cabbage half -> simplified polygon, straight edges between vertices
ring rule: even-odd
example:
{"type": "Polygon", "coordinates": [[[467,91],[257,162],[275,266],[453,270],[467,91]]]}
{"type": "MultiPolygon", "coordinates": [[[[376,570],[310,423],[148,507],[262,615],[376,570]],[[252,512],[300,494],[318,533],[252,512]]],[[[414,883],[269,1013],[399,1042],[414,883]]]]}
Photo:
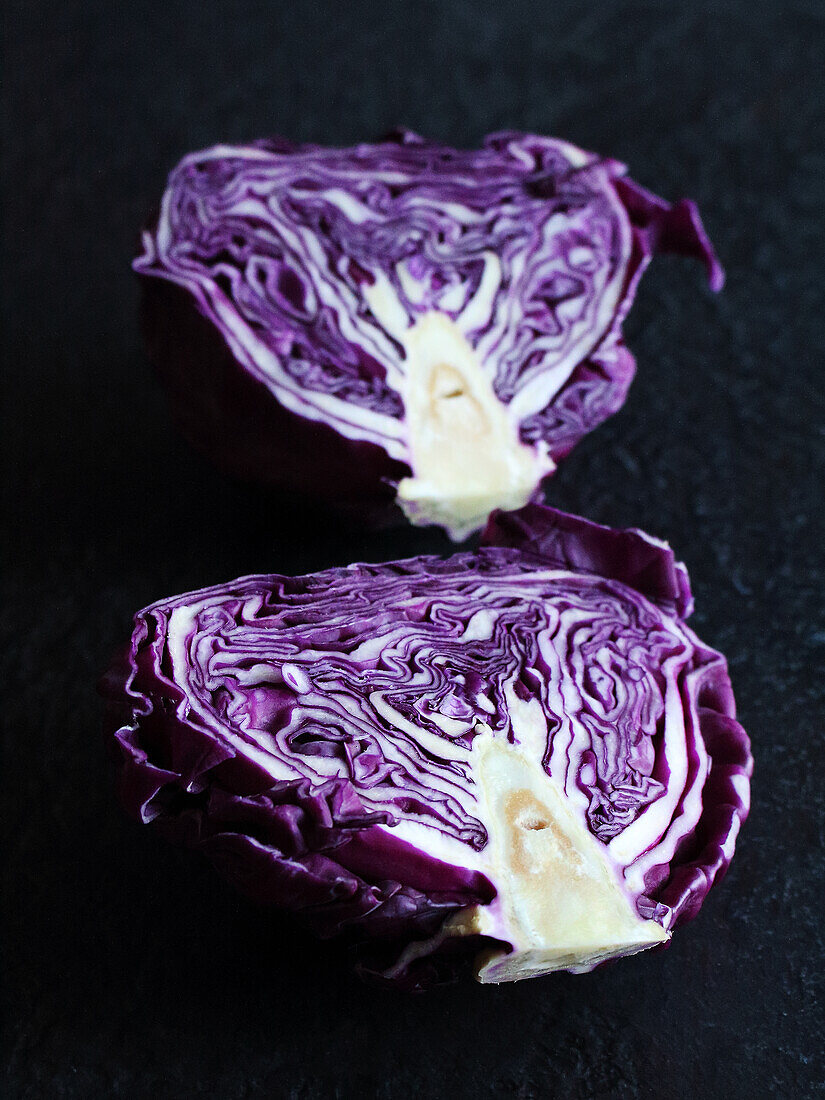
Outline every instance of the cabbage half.
{"type": "Polygon", "coordinates": [[[145,328],[151,353],[172,392],[179,421],[190,438],[238,473],[378,516],[393,501],[414,524],[439,524],[457,541],[483,525],[492,508],[518,508],[534,497],[542,481],[578,440],[621,406],[636,366],[622,342],[621,327],[642,271],[657,250],[702,257],[715,290],[724,278],[692,202],[670,206],[627,179],[623,166],[550,138],[510,133],[491,135],[479,151],[458,151],[404,132],[377,144],[335,149],[277,141],[211,148],[186,157],[170,176],[157,219],[143,234],[141,254],[133,265],[145,282],[145,328]]]}
{"type": "Polygon", "coordinates": [[[358,943],[362,969],[416,988],[469,964],[481,982],[509,981],[559,970],[586,971],[603,961],[665,944],[676,927],[695,915],[714,880],[725,871],[749,805],[750,747],[736,718],[725,658],[702,644],[684,622],[692,607],[687,574],[666,545],[636,530],[616,531],[533,504],[520,513],[492,517],[480,552],[333,569],[301,577],[255,576],[156,603],[137,615],[129,652],[106,677],[124,804],[133,815],[207,854],[227,876],[253,897],[300,914],[321,935],[347,934],[358,943]]]}

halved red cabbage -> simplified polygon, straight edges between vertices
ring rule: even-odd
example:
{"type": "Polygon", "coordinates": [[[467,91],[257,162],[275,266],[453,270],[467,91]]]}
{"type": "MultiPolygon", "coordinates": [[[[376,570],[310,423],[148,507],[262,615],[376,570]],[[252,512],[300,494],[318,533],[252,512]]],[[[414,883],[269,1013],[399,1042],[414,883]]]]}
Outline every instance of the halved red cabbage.
{"type": "Polygon", "coordinates": [[[703,258],[714,290],[722,286],[723,274],[691,201],[669,205],[627,179],[623,165],[550,138],[512,133],[490,135],[480,150],[460,151],[402,132],[376,144],[336,149],[276,140],[212,148],[185,157],[170,176],[157,219],[143,234],[142,252],[133,265],[145,283],[145,329],[151,354],[169,386],[180,423],[190,438],[237,473],[378,516],[395,501],[413,524],[441,524],[456,541],[482,526],[493,507],[518,508],[534,497],[541,482],[578,440],[621,406],[636,366],[620,335],[640,274],[656,251],[672,251],[703,258]]]}
{"type": "Polygon", "coordinates": [[[412,987],[423,986],[469,960],[481,982],[500,982],[556,970],[585,971],[602,961],[665,943],[678,925],[695,916],[711,885],[726,869],[749,804],[750,746],[737,720],[726,663],[683,623],[692,606],[687,573],[665,544],[635,530],[618,531],[532,504],[514,515],[494,514],[479,552],[337,568],[301,577],[254,576],[158,602],[137,615],[129,651],[104,680],[119,757],[121,794],[131,814],[200,849],[249,896],[301,914],[320,935],[349,934],[359,943],[362,969],[412,987]]]}

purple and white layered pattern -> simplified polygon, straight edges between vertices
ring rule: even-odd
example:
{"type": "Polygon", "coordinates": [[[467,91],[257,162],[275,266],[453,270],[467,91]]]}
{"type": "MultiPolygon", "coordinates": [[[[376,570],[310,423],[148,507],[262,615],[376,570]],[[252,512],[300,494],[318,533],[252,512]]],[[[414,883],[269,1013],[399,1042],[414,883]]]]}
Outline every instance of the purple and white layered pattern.
{"type": "Polygon", "coordinates": [[[365,966],[401,983],[424,985],[468,955],[482,981],[512,980],[558,969],[585,970],[602,961],[666,942],[674,928],[696,914],[711,884],[726,869],[749,804],[749,741],[736,720],[725,660],[698,640],[683,621],[692,608],[687,576],[666,545],[635,531],[615,531],[533,504],[515,515],[493,516],[480,552],[329,570],[304,577],[256,576],[156,603],[139,614],[127,658],[106,680],[120,752],[122,793],[131,813],[202,849],[249,894],[302,914],[323,935],[351,932],[359,937],[365,966]]]}
{"type": "Polygon", "coordinates": [[[621,406],[636,365],[621,340],[621,325],[644,267],[656,251],[675,251],[703,258],[714,289],[722,285],[722,273],[692,202],[670,206],[627,179],[624,167],[550,138],[510,133],[491,135],[480,150],[458,151],[404,132],[377,144],[335,149],[276,141],[213,148],[187,156],[171,174],[156,223],[143,234],[143,252],[134,264],[147,285],[146,329],[151,350],[172,391],[181,423],[192,438],[237,471],[297,491],[364,506],[392,496],[412,522],[441,524],[457,539],[481,527],[492,508],[522,506],[576,441],[621,406]]]}

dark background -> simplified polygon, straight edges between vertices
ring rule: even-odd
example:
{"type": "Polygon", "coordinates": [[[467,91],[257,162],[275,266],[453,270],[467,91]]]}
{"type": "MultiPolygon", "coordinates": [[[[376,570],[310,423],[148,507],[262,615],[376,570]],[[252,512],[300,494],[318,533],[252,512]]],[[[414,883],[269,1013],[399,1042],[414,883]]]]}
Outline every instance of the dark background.
{"type": "Polygon", "coordinates": [[[5,1095],[13,1097],[501,1097],[808,1097],[823,1091],[823,816],[825,812],[823,559],[823,229],[825,4],[424,2],[258,3],[158,0],[7,4],[3,126],[3,314],[4,590],[0,679],[4,690],[5,1095]],[[114,647],[128,637],[132,612],[158,597],[256,570],[288,572],[447,547],[435,532],[343,533],[326,517],[299,513],[215,473],[177,438],[139,340],[131,262],[138,228],[177,159],[192,148],[278,133],[335,144],[372,138],[398,122],[463,146],[498,128],[536,129],[625,160],[638,180],[665,197],[695,196],[729,275],[723,295],[710,295],[697,265],[664,257],[648,274],[626,329],[640,368],[625,409],[575,450],[551,486],[552,502],[605,522],[642,526],[669,539],[691,569],[697,599],[696,630],[729,655],[742,720],[752,735],[757,762],[753,808],[729,876],[669,950],[576,978],[564,975],[500,988],[454,987],[417,998],[368,989],[351,979],[334,948],[316,944],[233,894],[198,857],[171,849],[120,815],[102,743],[94,683],[114,647]]]}

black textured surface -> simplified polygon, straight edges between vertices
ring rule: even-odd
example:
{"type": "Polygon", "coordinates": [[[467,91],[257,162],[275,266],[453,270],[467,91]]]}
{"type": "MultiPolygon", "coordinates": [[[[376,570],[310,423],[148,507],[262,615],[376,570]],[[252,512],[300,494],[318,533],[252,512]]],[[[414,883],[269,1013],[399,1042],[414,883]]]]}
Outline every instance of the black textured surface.
{"type": "Polygon", "coordinates": [[[5,1086],[8,1097],[500,1097],[802,1097],[822,1094],[825,753],[823,749],[825,626],[822,246],[825,14],[822,4],[438,2],[324,3],[49,3],[21,0],[6,7],[3,306],[4,591],[0,672],[4,691],[5,1086]],[[373,136],[399,122],[462,145],[503,126],[548,132],[627,160],[636,178],[667,197],[696,196],[730,278],[718,300],[705,291],[698,267],[664,258],[647,277],[626,331],[640,364],[627,408],[573,452],[551,489],[553,502],[606,522],[640,525],[669,539],[691,569],[697,597],[696,630],[728,653],[741,713],[757,754],[753,809],[730,874],[667,953],[632,959],[582,978],[562,976],[502,988],[454,987],[419,999],[368,990],[350,978],[333,947],[317,945],[234,896],[206,866],[125,820],[114,801],[92,685],[138,608],[160,595],[258,570],[294,571],[445,546],[439,536],[418,530],[379,536],[337,532],[324,516],[298,515],[210,470],[176,438],[137,337],[135,285],[129,271],[136,227],[160,193],[167,169],[188,149],[280,131],[292,137],[342,143],[373,136]]]}

